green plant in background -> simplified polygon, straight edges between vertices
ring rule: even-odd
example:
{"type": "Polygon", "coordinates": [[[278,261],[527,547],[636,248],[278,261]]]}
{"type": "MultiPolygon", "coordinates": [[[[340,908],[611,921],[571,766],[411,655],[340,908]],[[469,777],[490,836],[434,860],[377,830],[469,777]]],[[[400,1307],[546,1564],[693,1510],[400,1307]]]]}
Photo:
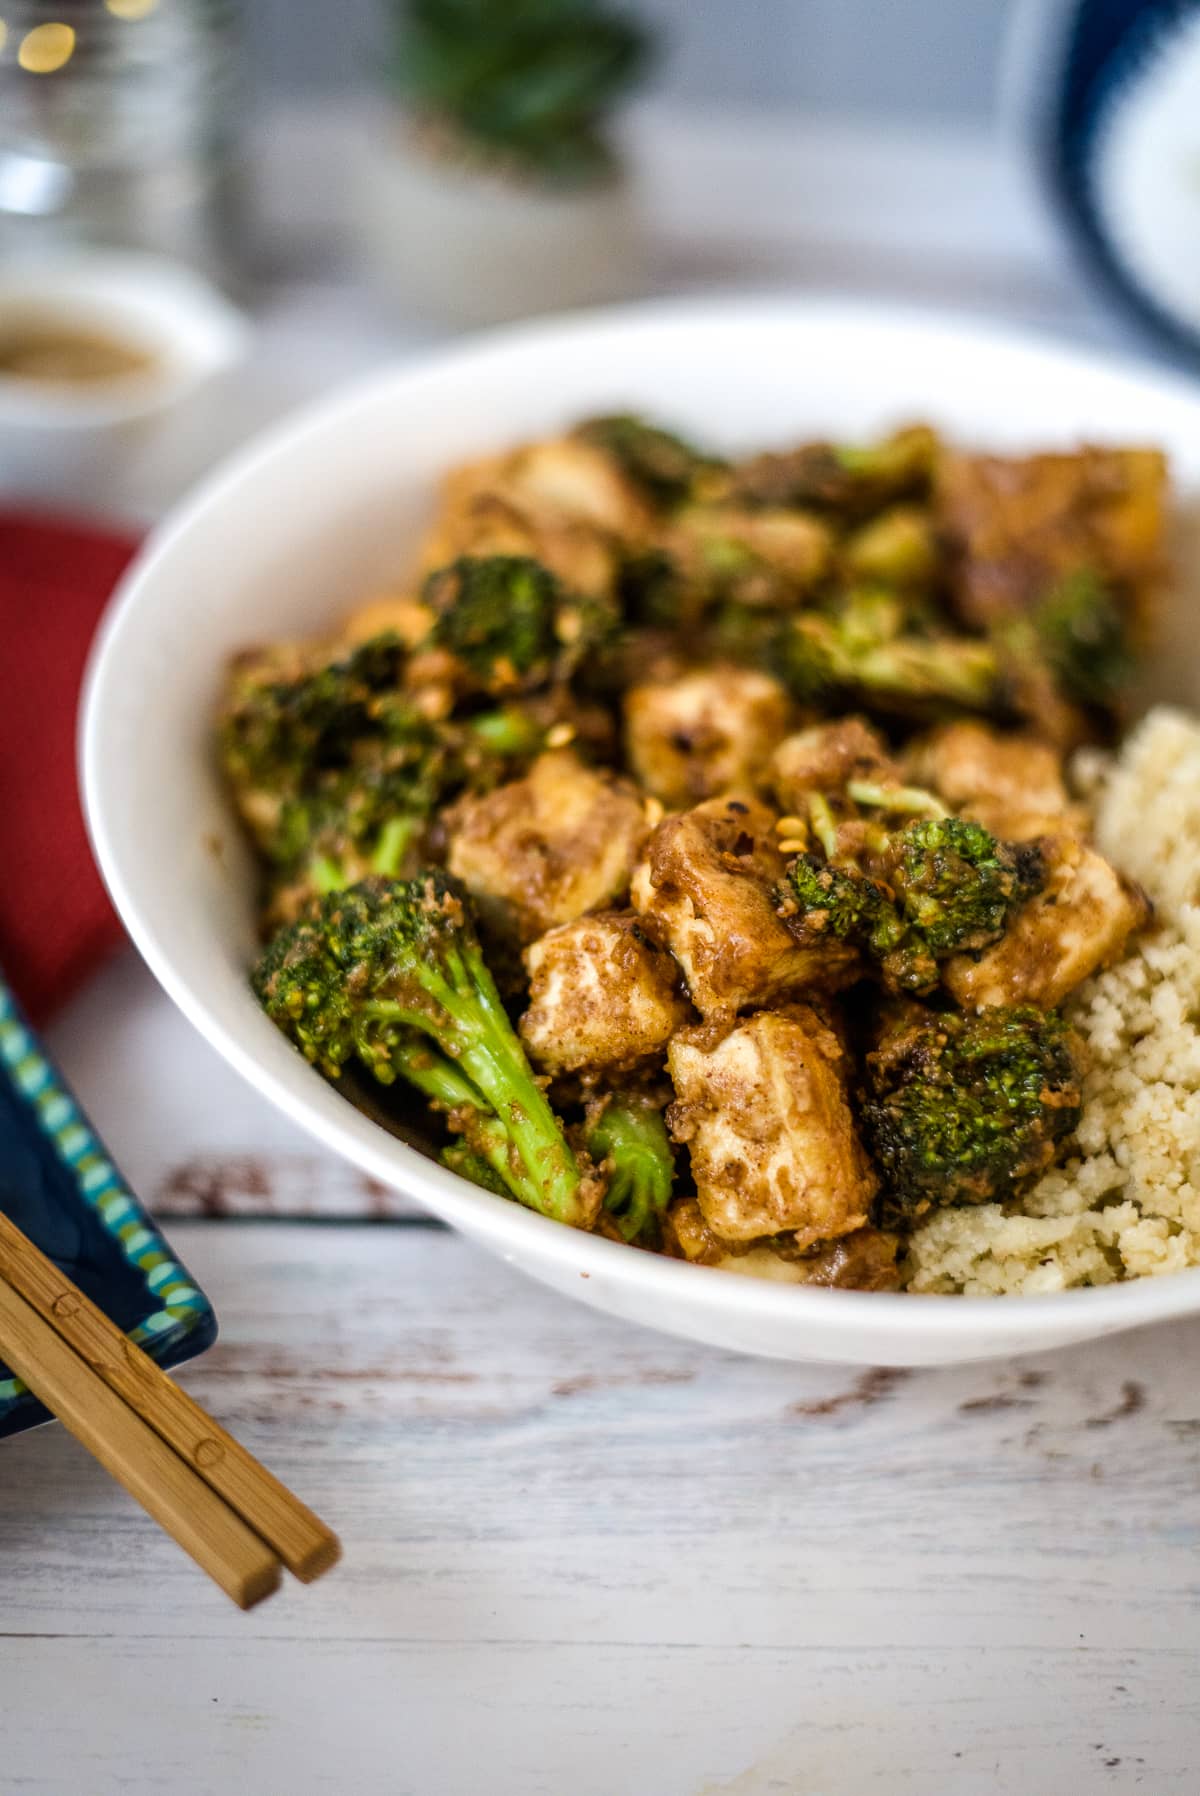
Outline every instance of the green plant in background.
{"type": "Polygon", "coordinates": [[[590,0],[397,0],[394,83],[424,126],[445,136],[447,148],[473,152],[491,163],[557,183],[581,183],[605,176],[613,166],[614,155],[605,130],[608,113],[643,74],[651,50],[648,35],[634,17],[590,0]]]}

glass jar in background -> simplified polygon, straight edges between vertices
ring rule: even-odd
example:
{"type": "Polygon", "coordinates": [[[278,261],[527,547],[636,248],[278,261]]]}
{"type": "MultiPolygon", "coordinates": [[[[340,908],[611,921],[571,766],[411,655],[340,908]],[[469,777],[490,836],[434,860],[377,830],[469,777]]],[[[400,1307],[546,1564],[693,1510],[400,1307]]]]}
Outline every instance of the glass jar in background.
{"type": "Polygon", "coordinates": [[[0,258],[92,245],[152,250],[186,261],[227,286],[241,284],[241,184],[237,134],[242,74],[236,0],[0,0],[0,258]]]}

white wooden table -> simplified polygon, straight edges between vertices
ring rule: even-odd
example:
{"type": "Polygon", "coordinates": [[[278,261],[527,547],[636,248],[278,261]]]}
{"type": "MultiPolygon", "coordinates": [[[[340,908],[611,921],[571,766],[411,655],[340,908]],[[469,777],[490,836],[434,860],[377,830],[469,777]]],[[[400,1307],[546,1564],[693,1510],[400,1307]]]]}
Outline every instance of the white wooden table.
{"type": "MultiPolygon", "coordinates": [[[[322,1155],[240,1087],[126,955],[104,972],[53,1029],[52,1042],[101,1131],[220,1310],[222,1340],[182,1381],[341,1531],[347,1557],[333,1577],[239,1616],[60,1430],[45,1429],[0,1448],[0,1794],[310,1796],[957,1796],[1141,1790],[1152,1796],[1200,1788],[1200,1380],[1200,1325],[1182,1325],[1029,1362],[920,1374],[791,1367],[736,1358],[633,1330],[544,1293],[322,1155]]],[[[654,205],[662,225],[663,285],[757,276],[891,291],[1014,314],[1101,339],[1109,328],[1078,295],[1006,160],[984,146],[803,132],[692,131],[652,118],[638,128],[658,152],[654,205]]],[[[182,441],[131,476],[125,509],[150,513],[231,435],[300,394],[408,340],[343,279],[308,274],[272,289],[259,358],[207,439],[182,441]]],[[[334,119],[295,142],[277,131],[272,166],[291,167],[293,192],[322,198],[296,157],[325,169],[343,126],[334,119]]],[[[312,222],[289,213],[298,244],[312,222]]]]}

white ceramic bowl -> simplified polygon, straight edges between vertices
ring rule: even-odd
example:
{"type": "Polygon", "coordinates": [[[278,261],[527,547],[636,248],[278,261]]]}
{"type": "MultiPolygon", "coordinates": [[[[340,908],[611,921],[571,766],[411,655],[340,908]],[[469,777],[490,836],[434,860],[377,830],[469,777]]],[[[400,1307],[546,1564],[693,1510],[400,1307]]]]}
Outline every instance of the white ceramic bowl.
{"type": "MultiPolygon", "coordinates": [[[[1181,382],[995,329],[844,302],[661,303],[520,328],[368,381],[276,430],[216,475],[156,533],[125,580],[92,660],[81,741],[87,810],[98,860],[123,919],[154,973],[189,1018],[254,1087],[320,1141],[541,1281],[624,1318],[737,1350],[791,1359],[918,1365],[1033,1351],[1200,1310],[1200,1272],[1028,1299],[927,1298],[782,1287],[657,1257],[565,1228],[478,1190],[389,1136],[324,1083],[257,1009],[245,977],[254,948],[250,868],[213,772],[209,720],[227,655],[248,642],[319,629],[357,597],[406,566],[441,469],[602,408],[634,406],[733,449],[827,432],[846,439],[921,416],[963,440],[1009,449],[1090,439],[1164,443],[1184,493],[1200,487],[1200,392],[1181,382]]],[[[1185,629],[1174,664],[1176,696],[1195,692],[1200,648],[1185,629]]]]}

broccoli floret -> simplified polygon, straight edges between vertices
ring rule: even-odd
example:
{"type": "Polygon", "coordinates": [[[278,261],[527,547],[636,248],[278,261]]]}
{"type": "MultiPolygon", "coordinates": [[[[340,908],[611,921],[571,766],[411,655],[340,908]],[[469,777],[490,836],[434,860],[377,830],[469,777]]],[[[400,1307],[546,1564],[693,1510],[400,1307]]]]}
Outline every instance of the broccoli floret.
{"type": "Polygon", "coordinates": [[[999,841],[978,823],[945,816],[933,795],[908,787],[889,788],[851,781],[845,797],[860,809],[839,825],[829,801],[818,794],[809,796],[809,831],[824,852],[801,852],[789,865],[778,909],[795,933],[807,937],[826,933],[859,948],[891,991],[925,995],[938,985],[940,963],[956,953],[979,951],[1001,937],[1013,912],[1043,884],[1042,856],[1036,844],[1015,845],[999,841]],[[891,828],[861,817],[862,807],[892,814],[891,828]]]}
{"type": "Polygon", "coordinates": [[[274,832],[262,846],[271,863],[267,923],[289,921],[312,896],[344,888],[373,873],[399,879],[419,867],[425,831],[437,807],[462,790],[487,790],[514,776],[545,747],[546,727],[514,705],[442,722],[415,720],[409,740],[383,743],[367,735],[353,745],[356,758],[350,766],[318,773],[304,789],[285,799],[277,810],[274,832]]]}
{"type": "Polygon", "coordinates": [[[430,641],[453,655],[481,690],[503,692],[541,683],[550,677],[556,648],[555,615],[559,600],[559,583],[549,571],[529,556],[463,557],[429,575],[422,597],[436,614],[430,641]]]}
{"type": "Polygon", "coordinates": [[[435,614],[428,645],[449,652],[473,690],[496,695],[528,690],[569,677],[586,658],[605,644],[618,623],[613,609],[592,596],[568,591],[551,571],[529,556],[494,555],[477,557],[465,556],[428,576],[422,598],[435,614]]]}
{"type": "Polygon", "coordinates": [[[986,1008],[975,1014],[925,1012],[905,1020],[867,1061],[868,1088],[862,1108],[869,1142],[887,1184],[879,1213],[891,1223],[914,1221],[933,1207],[977,1203],[1012,1196],[1021,1183],[1049,1167],[1080,1116],[1081,1049],[1077,1037],[1059,1014],[1018,1006],[986,1008]]]}
{"type": "Polygon", "coordinates": [[[1041,853],[1036,844],[1015,845],[999,841],[978,823],[950,817],[920,819],[905,826],[897,837],[897,863],[892,877],[902,916],[937,961],[952,954],[983,949],[1003,934],[1011,910],[1039,890],[1043,882],[1041,853]]]}
{"type": "Polygon", "coordinates": [[[260,961],[251,981],[264,1008],[310,1060],[335,1077],[352,1054],[384,1085],[405,1077],[452,1111],[470,1147],[481,1153],[517,1200],[561,1221],[584,1227],[592,1220],[591,1189],[524,1056],[483,957],[464,897],[457,885],[441,871],[427,871],[404,883],[373,878],[323,898],[309,917],[277,935],[260,961]]]}
{"type": "Polygon", "coordinates": [[[734,469],[729,483],[731,496],[744,504],[809,508],[828,512],[850,521],[865,518],[898,500],[924,497],[930,488],[938,447],[934,432],[919,426],[900,431],[875,445],[856,446],[816,442],[782,453],[762,454],[734,469]]]}
{"type": "Polygon", "coordinates": [[[325,776],[312,791],[285,801],[274,846],[276,891],[287,893],[286,909],[293,912],[312,895],[335,891],[373,873],[399,878],[417,848],[439,789],[432,761],[423,768],[367,766],[325,776]]]}
{"type": "Polygon", "coordinates": [[[307,916],[276,932],[260,956],[251,974],[251,985],[263,1009],[309,1061],[330,1078],[336,1078],[355,1055],[359,1018],[324,919],[307,916]]]}
{"type": "Polygon", "coordinates": [[[287,845],[295,820],[285,817],[285,806],[328,771],[349,769],[368,745],[394,767],[423,761],[433,741],[431,726],[401,689],[407,652],[395,637],[382,635],[339,659],[281,679],[271,664],[235,669],[220,721],[219,750],[222,767],[242,815],[262,849],[273,859],[288,859],[287,845]]]}
{"type": "Polygon", "coordinates": [[[1104,708],[1113,704],[1133,671],[1124,616],[1110,588],[1094,574],[1083,569],[1059,581],[1044,598],[1033,616],[1039,646],[1062,690],[1078,703],[1104,708]]]}
{"type": "Polygon", "coordinates": [[[896,602],[884,594],[885,602],[868,610],[861,603],[843,617],[811,612],[788,618],[772,640],[767,663],[800,702],[826,710],[855,702],[877,711],[904,716],[946,715],[956,712],[1001,713],[1006,699],[996,652],[986,641],[939,630],[927,634],[912,630],[892,631],[896,602]]]}
{"type": "Polygon", "coordinates": [[[616,1093],[596,1106],[597,1113],[585,1122],[584,1139],[589,1156],[608,1173],[604,1207],[625,1240],[652,1247],[658,1243],[662,1218],[672,1195],[674,1176],[674,1155],[660,1110],[649,1101],[632,1094],[616,1093]]]}
{"type": "Polygon", "coordinates": [[[855,866],[837,866],[812,853],[802,853],[788,866],[789,897],[805,927],[863,948],[877,962],[894,952],[904,938],[904,928],[888,889],[855,866]]]}
{"type": "Polygon", "coordinates": [[[700,476],[725,465],[716,458],[704,454],[681,438],[632,414],[617,414],[587,420],[574,432],[579,438],[610,455],[624,473],[656,506],[671,507],[690,497],[700,476]]]}
{"type": "Polygon", "coordinates": [[[888,509],[858,528],[846,539],[841,552],[843,565],[851,579],[876,582],[884,586],[904,589],[924,587],[934,581],[938,566],[938,552],[932,519],[926,510],[911,505],[898,505],[888,509]]]}

